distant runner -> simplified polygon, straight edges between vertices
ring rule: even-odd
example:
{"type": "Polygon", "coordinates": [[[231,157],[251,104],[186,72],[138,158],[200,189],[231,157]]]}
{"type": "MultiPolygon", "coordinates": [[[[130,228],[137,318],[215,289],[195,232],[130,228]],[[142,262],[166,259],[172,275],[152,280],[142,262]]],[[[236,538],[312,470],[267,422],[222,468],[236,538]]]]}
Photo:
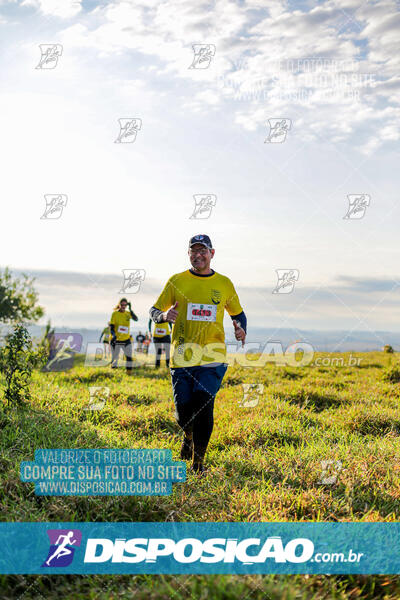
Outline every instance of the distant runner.
{"type": "Polygon", "coordinates": [[[192,469],[196,472],[202,472],[204,468],[204,458],[213,427],[213,416],[214,400],[227,369],[226,356],[225,335],[223,326],[224,308],[233,320],[236,339],[244,345],[247,321],[236,292],[230,279],[210,269],[210,262],[215,253],[208,235],[197,235],[190,239],[188,253],[192,268],[188,270],[170,277],[161,294],[150,311],[150,316],[155,323],[172,322],[171,374],[177,420],[184,432],[181,454],[182,459],[189,460],[193,457],[192,469]]]}
{"type": "Polygon", "coordinates": [[[171,338],[170,333],[172,329],[172,324],[167,322],[159,323],[153,323],[151,318],[148,325],[149,333],[153,335],[153,340],[155,348],[156,359],[155,364],[155,368],[160,368],[161,356],[164,349],[165,352],[166,367],[169,368],[170,357],[170,350],[171,338]],[[152,325],[154,325],[154,330],[152,334],[152,331],[152,325]]]}
{"type": "Polygon", "coordinates": [[[107,357],[110,353],[110,339],[111,333],[110,324],[108,324],[103,330],[101,334],[99,339],[99,343],[103,342],[104,352],[104,357],[107,357]]]}
{"type": "Polygon", "coordinates": [[[147,355],[149,351],[149,347],[151,342],[151,336],[147,331],[145,334],[145,338],[143,344],[143,353],[147,355]]]}
{"type": "Polygon", "coordinates": [[[137,350],[138,352],[142,352],[143,350],[143,343],[145,339],[145,337],[140,330],[138,334],[136,337],[137,346],[137,350]]]}
{"type": "Polygon", "coordinates": [[[126,298],[122,298],[115,308],[110,320],[112,357],[112,368],[117,368],[120,349],[122,348],[126,357],[127,365],[126,369],[128,374],[132,374],[132,340],[130,334],[130,318],[138,322],[138,318],[131,308],[131,304],[126,298]],[[129,310],[125,309],[129,306],[129,310]]]}

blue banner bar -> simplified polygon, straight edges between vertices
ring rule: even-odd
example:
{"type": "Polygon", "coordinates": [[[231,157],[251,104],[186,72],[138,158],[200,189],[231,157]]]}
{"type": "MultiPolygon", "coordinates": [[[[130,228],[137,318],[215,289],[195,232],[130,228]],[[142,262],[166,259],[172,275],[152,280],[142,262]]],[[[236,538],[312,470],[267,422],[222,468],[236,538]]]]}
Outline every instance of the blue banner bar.
{"type": "Polygon", "coordinates": [[[72,574],[117,574],[121,573],[172,574],[253,574],[257,573],[308,574],[400,574],[400,523],[184,523],[148,522],[142,523],[54,522],[50,523],[0,523],[0,539],[2,551],[0,555],[0,573],[5,574],[72,574]]]}

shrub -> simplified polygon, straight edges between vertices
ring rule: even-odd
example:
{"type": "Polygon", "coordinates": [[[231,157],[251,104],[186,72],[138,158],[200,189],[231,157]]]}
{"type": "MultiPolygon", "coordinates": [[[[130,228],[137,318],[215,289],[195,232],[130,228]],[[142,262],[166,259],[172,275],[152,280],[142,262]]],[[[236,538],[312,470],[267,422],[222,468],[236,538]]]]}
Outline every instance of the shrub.
{"type": "Polygon", "coordinates": [[[43,363],[45,356],[42,350],[37,351],[33,350],[32,341],[26,328],[22,325],[17,325],[11,334],[6,337],[6,343],[4,347],[0,348],[0,370],[5,379],[5,387],[4,396],[6,400],[7,407],[15,406],[19,407],[24,406],[25,402],[30,399],[30,392],[29,387],[33,369],[43,363]]]}
{"type": "Polygon", "coordinates": [[[400,365],[397,364],[389,368],[384,371],[383,375],[383,379],[391,383],[396,383],[400,382],[400,365]]]}
{"type": "Polygon", "coordinates": [[[394,350],[392,346],[388,344],[386,344],[383,348],[383,352],[388,353],[394,353],[394,350]]]}

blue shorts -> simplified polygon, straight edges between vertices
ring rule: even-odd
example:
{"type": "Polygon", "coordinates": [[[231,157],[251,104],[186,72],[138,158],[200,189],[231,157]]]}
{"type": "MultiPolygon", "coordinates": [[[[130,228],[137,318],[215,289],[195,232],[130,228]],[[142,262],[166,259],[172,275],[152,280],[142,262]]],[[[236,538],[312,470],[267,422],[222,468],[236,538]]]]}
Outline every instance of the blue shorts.
{"type": "Polygon", "coordinates": [[[209,396],[213,398],[215,397],[219,389],[227,369],[228,365],[223,363],[216,366],[195,366],[183,368],[177,368],[171,369],[171,374],[173,389],[175,404],[182,402],[189,401],[191,396],[194,392],[201,391],[205,392],[209,396]]]}

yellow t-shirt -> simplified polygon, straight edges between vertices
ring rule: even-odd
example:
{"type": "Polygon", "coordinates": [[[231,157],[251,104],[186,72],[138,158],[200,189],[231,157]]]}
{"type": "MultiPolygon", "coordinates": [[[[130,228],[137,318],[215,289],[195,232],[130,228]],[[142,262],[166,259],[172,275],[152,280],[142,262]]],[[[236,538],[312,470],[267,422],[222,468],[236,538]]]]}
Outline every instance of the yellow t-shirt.
{"type": "Polygon", "coordinates": [[[169,323],[165,322],[161,323],[153,323],[153,338],[159,338],[164,337],[170,335],[170,328],[169,323]]]}
{"type": "Polygon", "coordinates": [[[109,342],[111,333],[110,331],[110,327],[108,326],[104,328],[102,332],[103,342],[109,342]]]}
{"type": "Polygon", "coordinates": [[[177,302],[178,316],[172,330],[171,351],[171,366],[175,368],[193,366],[217,362],[224,362],[226,358],[225,333],[223,326],[224,309],[231,315],[237,315],[243,311],[238,296],[230,279],[215,272],[208,276],[195,275],[188,270],[171,277],[154,305],[157,309],[165,311],[177,302]]]}
{"type": "Polygon", "coordinates": [[[124,341],[130,338],[129,327],[130,329],[130,321],[131,317],[130,312],[126,310],[123,312],[117,311],[113,312],[111,317],[110,322],[114,327],[117,341],[124,341]]]}

